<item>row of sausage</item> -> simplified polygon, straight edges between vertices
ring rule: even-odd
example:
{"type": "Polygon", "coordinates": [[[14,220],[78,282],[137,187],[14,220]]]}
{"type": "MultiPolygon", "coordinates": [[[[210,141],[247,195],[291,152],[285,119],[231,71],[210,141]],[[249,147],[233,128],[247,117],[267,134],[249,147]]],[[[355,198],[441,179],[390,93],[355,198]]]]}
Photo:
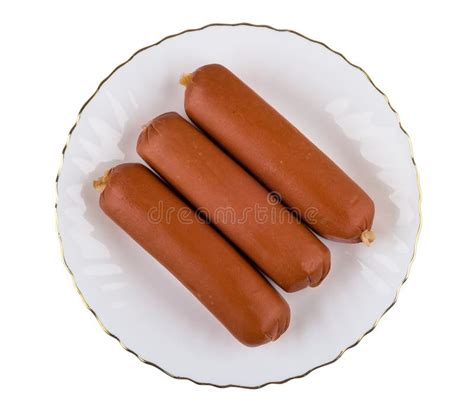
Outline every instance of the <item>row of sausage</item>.
{"type": "Polygon", "coordinates": [[[239,341],[246,345],[255,346],[276,340],[289,327],[290,309],[285,300],[260,273],[264,274],[288,293],[319,285],[330,271],[330,252],[314,233],[334,241],[371,244],[376,237],[371,229],[374,217],[374,204],[368,195],[330,159],[280,114],[234,74],[221,65],[210,64],[180,78],[186,88],[184,104],[186,113],[199,129],[174,112],[162,114],[151,121],[143,128],[137,143],[137,152],[158,176],[141,164],[124,164],[114,167],[93,183],[101,191],[100,206],[107,215],[180,280],[239,341]]]}

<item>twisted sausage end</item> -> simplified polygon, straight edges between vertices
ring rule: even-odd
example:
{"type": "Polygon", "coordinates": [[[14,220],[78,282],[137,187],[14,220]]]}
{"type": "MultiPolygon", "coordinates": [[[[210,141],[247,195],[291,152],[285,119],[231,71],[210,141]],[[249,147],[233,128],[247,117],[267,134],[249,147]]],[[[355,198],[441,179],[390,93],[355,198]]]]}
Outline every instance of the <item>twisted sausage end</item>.
{"type": "Polygon", "coordinates": [[[101,193],[103,192],[107,184],[108,178],[110,173],[110,169],[107,169],[102,176],[97,179],[93,181],[93,185],[94,189],[95,189],[101,193]]]}
{"type": "Polygon", "coordinates": [[[376,239],[376,237],[374,232],[370,230],[364,230],[361,235],[361,240],[366,246],[370,246],[372,242],[376,239]]]}
{"type": "Polygon", "coordinates": [[[183,73],[180,78],[179,81],[179,83],[185,87],[188,85],[192,78],[192,73],[183,73]]]}

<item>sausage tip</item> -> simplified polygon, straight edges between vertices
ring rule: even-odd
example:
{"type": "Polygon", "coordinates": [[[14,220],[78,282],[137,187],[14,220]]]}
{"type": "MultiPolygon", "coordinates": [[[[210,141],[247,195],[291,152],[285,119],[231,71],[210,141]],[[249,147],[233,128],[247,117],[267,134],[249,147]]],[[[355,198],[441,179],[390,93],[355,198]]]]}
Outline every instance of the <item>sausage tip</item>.
{"type": "Polygon", "coordinates": [[[180,78],[179,81],[179,83],[185,87],[188,85],[192,78],[192,73],[183,73],[180,78]]]}
{"type": "Polygon", "coordinates": [[[107,184],[108,178],[110,173],[110,169],[107,169],[102,176],[97,179],[93,181],[93,188],[101,193],[103,192],[107,184]]]}
{"type": "Polygon", "coordinates": [[[366,246],[370,246],[372,242],[376,239],[376,237],[374,232],[370,230],[364,230],[361,235],[361,240],[366,246]]]}

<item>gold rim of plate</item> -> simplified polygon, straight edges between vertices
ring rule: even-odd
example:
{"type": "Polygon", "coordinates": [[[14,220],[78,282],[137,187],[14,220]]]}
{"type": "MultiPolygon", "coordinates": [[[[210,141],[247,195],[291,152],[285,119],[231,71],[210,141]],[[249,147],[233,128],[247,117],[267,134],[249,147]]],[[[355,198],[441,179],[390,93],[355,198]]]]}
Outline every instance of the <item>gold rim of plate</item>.
{"type": "Polygon", "coordinates": [[[413,154],[413,148],[411,138],[403,127],[398,113],[391,104],[388,97],[377,87],[364,69],[352,63],[341,53],[336,51],[322,42],[312,39],[293,30],[285,29],[277,29],[268,25],[264,25],[248,23],[212,23],[195,29],[189,29],[163,38],[155,43],[140,49],[131,55],[129,59],[120,64],[105,78],[101,82],[95,91],[80,108],[76,121],[69,132],[67,140],[62,152],[60,166],[55,182],[56,190],[56,201],[55,205],[56,227],[60,245],[60,249],[63,261],[73,281],[75,287],[86,307],[94,316],[105,333],[117,340],[124,349],[134,355],[142,362],[158,369],[167,375],[175,379],[188,380],[196,384],[224,388],[234,387],[248,389],[259,389],[271,384],[282,384],[291,380],[304,377],[317,369],[334,363],[348,350],[358,345],[361,340],[375,329],[381,319],[394,305],[397,301],[401,288],[408,278],[415,256],[422,224],[421,203],[422,197],[419,173],[413,154]],[[120,338],[109,331],[104,325],[94,310],[90,306],[77,285],[74,275],[65,258],[61,235],[59,229],[59,221],[57,211],[59,193],[58,184],[64,160],[64,155],[70,142],[71,136],[77,125],[84,109],[95,96],[106,81],[120,68],[132,60],[136,55],[169,39],[186,33],[199,31],[216,26],[225,26],[229,27],[244,26],[269,29],[274,31],[292,33],[309,41],[320,45],[343,58],[348,64],[362,72],[371,84],[384,98],[389,107],[396,116],[400,128],[407,138],[409,144],[411,160],[415,169],[419,196],[418,205],[419,223],[413,248],[413,253],[407,268],[405,276],[397,290],[393,301],[375,321],[371,328],[362,335],[352,344],[339,352],[335,358],[323,364],[314,367],[301,374],[279,381],[271,381],[255,386],[247,386],[235,384],[220,385],[196,381],[191,378],[174,375],[156,364],[145,359],[136,352],[124,345],[120,338]]]}

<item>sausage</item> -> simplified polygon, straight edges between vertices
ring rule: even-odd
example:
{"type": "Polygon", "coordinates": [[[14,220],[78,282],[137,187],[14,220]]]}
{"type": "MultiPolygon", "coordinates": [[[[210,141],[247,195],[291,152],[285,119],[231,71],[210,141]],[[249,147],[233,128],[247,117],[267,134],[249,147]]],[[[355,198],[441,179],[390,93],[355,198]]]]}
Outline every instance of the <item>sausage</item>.
{"type": "Polygon", "coordinates": [[[307,222],[316,232],[327,239],[351,243],[363,242],[369,245],[376,237],[371,230],[375,211],[374,204],[370,197],[330,159],[287,120],[224,66],[211,64],[199,68],[191,74],[183,75],[180,82],[186,86],[185,97],[185,110],[190,119],[208,134],[270,189],[281,194],[284,203],[293,208],[303,216],[311,209],[316,209],[317,215],[307,222]]]}
{"type": "Polygon", "coordinates": [[[196,128],[176,113],[166,113],[153,119],[141,133],[137,143],[137,152],[151,167],[196,208],[201,211],[242,251],[275,282],[287,292],[293,292],[309,286],[318,286],[330,270],[330,254],[328,249],[302,224],[287,210],[263,187],[241,167],[196,128]]]}
{"type": "Polygon", "coordinates": [[[188,206],[149,170],[141,164],[120,164],[110,170],[101,179],[94,181],[94,186],[102,191],[100,197],[100,207],[109,217],[149,253],[172,273],[239,341],[248,346],[257,346],[277,339],[288,327],[290,319],[290,312],[288,304],[272,286],[210,226],[201,221],[188,206]]]}

